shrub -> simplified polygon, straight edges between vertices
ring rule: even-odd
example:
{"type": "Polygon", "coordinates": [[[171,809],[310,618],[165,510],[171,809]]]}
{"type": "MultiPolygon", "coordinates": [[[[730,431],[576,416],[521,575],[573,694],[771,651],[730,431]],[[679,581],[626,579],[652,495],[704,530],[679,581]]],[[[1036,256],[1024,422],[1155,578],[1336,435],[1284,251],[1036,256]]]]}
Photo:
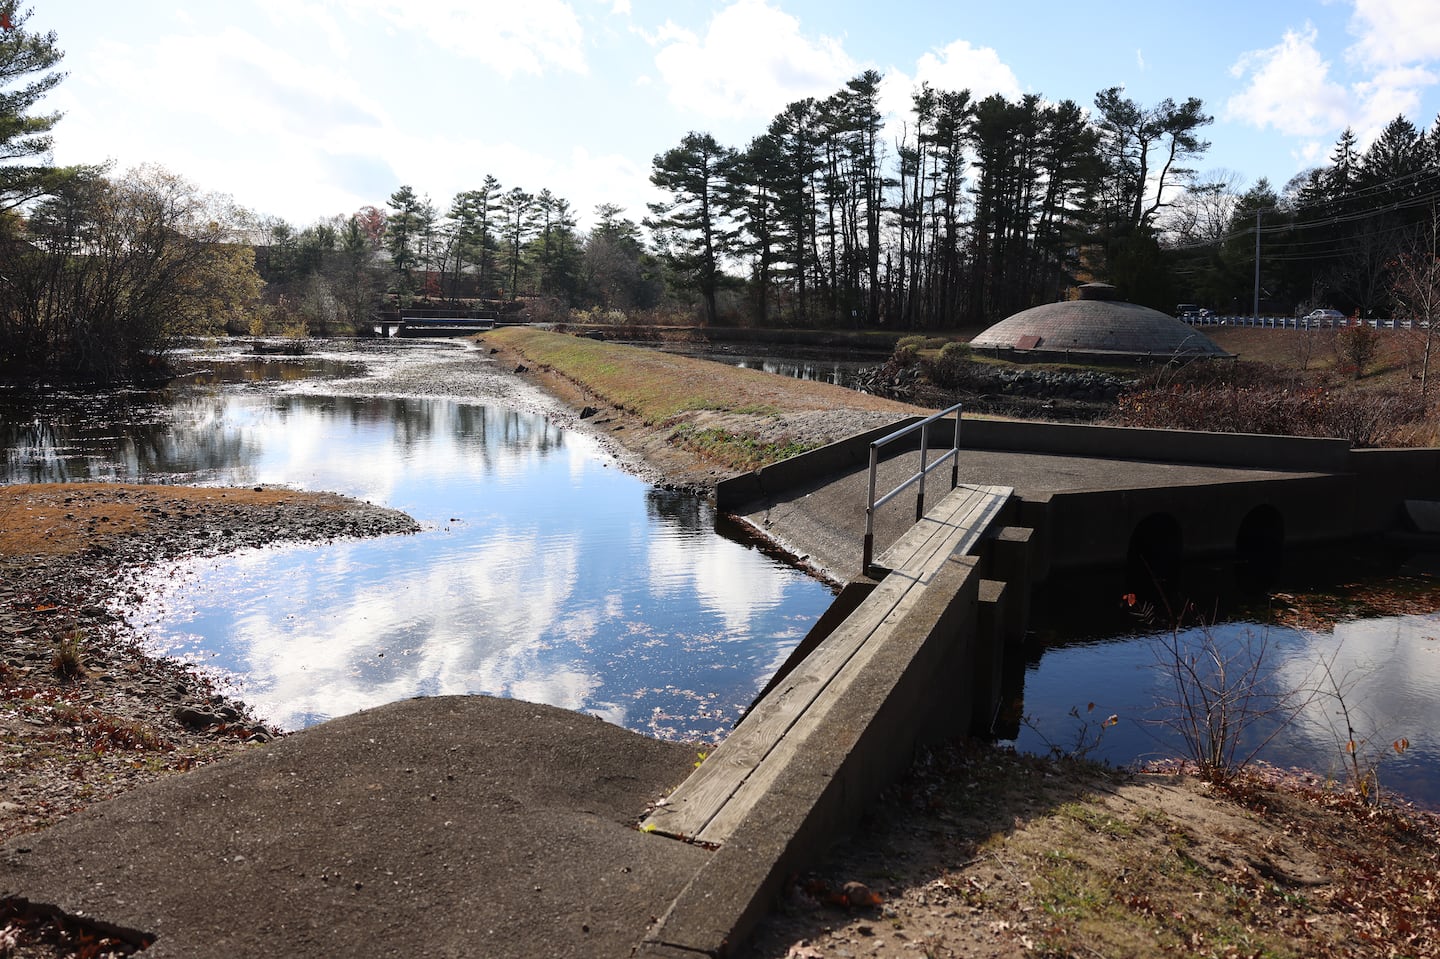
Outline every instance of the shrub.
{"type": "Polygon", "coordinates": [[[84,674],[84,667],[81,646],[83,634],[76,629],[64,635],[58,642],[56,652],[51,656],[50,664],[52,672],[63,681],[73,680],[84,674]]]}
{"type": "Polygon", "coordinates": [[[1353,377],[1358,380],[1363,377],[1367,368],[1377,356],[1380,347],[1381,333],[1364,324],[1346,327],[1337,334],[1334,341],[1337,354],[1343,365],[1353,369],[1353,377]]]}
{"type": "Polygon", "coordinates": [[[1413,433],[1416,425],[1424,419],[1425,406],[1416,395],[1380,390],[1328,390],[1317,386],[1283,389],[1272,386],[1232,387],[1211,383],[1195,386],[1180,384],[1131,392],[1120,397],[1111,423],[1135,427],[1344,438],[1359,448],[1386,445],[1394,438],[1413,433]]]}
{"type": "Polygon", "coordinates": [[[938,357],[925,361],[924,373],[932,383],[945,388],[954,389],[966,386],[971,372],[969,344],[951,341],[942,346],[938,357]]]}
{"type": "Polygon", "coordinates": [[[907,367],[916,363],[919,358],[919,351],[924,347],[925,337],[917,335],[911,335],[899,339],[894,348],[891,359],[898,365],[907,367]]]}

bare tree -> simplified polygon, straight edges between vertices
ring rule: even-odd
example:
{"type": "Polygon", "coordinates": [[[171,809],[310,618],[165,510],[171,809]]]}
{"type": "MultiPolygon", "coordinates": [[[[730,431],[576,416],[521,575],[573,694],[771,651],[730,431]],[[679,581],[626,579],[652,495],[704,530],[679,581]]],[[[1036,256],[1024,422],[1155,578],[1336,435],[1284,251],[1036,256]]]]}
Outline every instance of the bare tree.
{"type": "Polygon", "coordinates": [[[1236,171],[1220,169],[1203,173],[1175,201],[1167,215],[1162,218],[1160,226],[1177,244],[1184,245],[1207,243],[1217,243],[1225,238],[1230,229],[1243,189],[1243,177],[1236,171]]]}
{"type": "Polygon", "coordinates": [[[1416,233],[1408,249],[1394,261],[1391,294],[1398,311],[1411,321],[1423,344],[1420,383],[1421,396],[1426,397],[1428,390],[1428,373],[1435,339],[1436,325],[1440,320],[1440,212],[1432,208],[1430,222],[1416,233]]]}

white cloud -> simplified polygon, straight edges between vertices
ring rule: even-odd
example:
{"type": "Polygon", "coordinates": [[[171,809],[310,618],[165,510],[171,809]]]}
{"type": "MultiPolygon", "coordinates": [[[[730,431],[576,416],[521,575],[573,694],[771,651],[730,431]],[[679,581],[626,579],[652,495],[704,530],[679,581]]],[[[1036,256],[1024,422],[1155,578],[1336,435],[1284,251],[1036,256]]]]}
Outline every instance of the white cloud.
{"type": "Polygon", "coordinates": [[[541,75],[548,66],[583,74],[587,71],[581,26],[573,8],[562,0],[527,0],[522,4],[507,0],[327,0],[332,8],[343,10],[358,22],[369,16],[379,16],[399,30],[419,33],[438,46],[486,64],[508,78],[516,74],[541,75]]]}
{"type": "Polygon", "coordinates": [[[1440,59],[1440,17],[1437,13],[1435,0],[1355,0],[1355,10],[1349,29],[1358,39],[1347,55],[1356,63],[1362,65],[1385,64],[1407,64],[1440,59]]]}
{"type": "Polygon", "coordinates": [[[791,102],[810,96],[827,96],[862,69],[835,38],[803,36],[799,20],[762,0],[738,0],[714,16],[703,37],[667,22],[653,42],[660,47],[654,62],[669,88],[669,100],[680,108],[706,117],[767,119],[791,102]]]}
{"type": "Polygon", "coordinates": [[[357,94],[344,74],[295,57],[233,26],[213,35],[161,36],[142,46],[107,43],[60,92],[58,105],[71,116],[56,154],[59,162],[92,162],[113,157],[120,168],[153,160],[205,189],[233,193],[240,202],[263,212],[299,208],[332,213],[352,210],[377,187],[394,189],[394,173],[375,155],[374,143],[391,124],[383,107],[357,94]],[[166,90],[163,109],[134,114],[128,104],[154,101],[155,90],[166,90]]]}
{"type": "Polygon", "coordinates": [[[990,48],[975,48],[966,40],[956,40],[941,48],[928,51],[917,60],[914,76],[893,68],[884,73],[881,88],[881,109],[888,119],[884,139],[889,144],[906,137],[906,124],[913,120],[913,95],[922,83],[929,83],[932,88],[945,91],[969,90],[975,102],[996,93],[1014,101],[1022,95],[1022,87],[1010,67],[1000,60],[998,53],[990,48]]]}
{"type": "Polygon", "coordinates": [[[966,40],[954,40],[938,50],[927,50],[916,62],[914,81],[918,85],[926,82],[938,89],[953,91],[968,89],[974,99],[983,99],[992,94],[998,94],[1008,99],[1019,99],[1022,92],[1020,82],[995,51],[987,46],[975,48],[966,40]]]}
{"type": "Polygon", "coordinates": [[[260,6],[277,26],[287,30],[303,29],[309,27],[317,30],[325,36],[330,49],[336,56],[344,58],[349,56],[350,46],[338,22],[323,6],[301,0],[259,0],[260,6]]]}
{"type": "MultiPolygon", "coordinates": [[[[1369,143],[1385,124],[1402,114],[1414,117],[1421,103],[1421,91],[1436,82],[1436,75],[1420,67],[1396,67],[1380,71],[1373,79],[1355,84],[1353,88],[1358,102],[1356,114],[1352,124],[1356,129],[1362,144],[1369,143]]],[[[1421,127],[1425,127],[1425,118],[1419,118],[1421,127]]]]}
{"type": "Polygon", "coordinates": [[[915,83],[928,82],[937,89],[954,91],[969,89],[976,101],[993,94],[999,94],[1009,99],[1018,99],[1022,93],[1022,88],[1012,69],[1002,61],[994,49],[986,47],[976,48],[967,41],[958,39],[939,49],[925,52],[917,61],[915,83]]]}
{"type": "MultiPolygon", "coordinates": [[[[1307,137],[1324,137],[1347,127],[1355,130],[1360,147],[1365,147],[1389,121],[1399,115],[1413,116],[1421,109],[1424,92],[1440,79],[1425,63],[1440,58],[1440,21],[1431,16],[1434,0],[1356,0],[1350,30],[1358,39],[1345,53],[1344,62],[1352,77],[1348,85],[1335,81],[1333,65],[1320,54],[1318,30],[1308,23],[1303,31],[1288,31],[1279,45],[1245,54],[1230,70],[1233,76],[1250,78],[1247,88],[1226,102],[1226,118],[1244,121],[1258,127],[1272,127],[1283,134],[1307,137]]],[[[1323,160],[1323,148],[1311,143],[1300,147],[1299,155],[1309,160],[1323,160]]]]}
{"type": "Polygon", "coordinates": [[[1237,119],[1259,127],[1271,126],[1287,135],[1314,136],[1344,127],[1349,119],[1349,95],[1344,87],[1329,80],[1330,64],[1324,60],[1316,46],[1317,30],[1308,24],[1303,32],[1288,31],[1278,46],[1246,53],[1231,69],[1232,76],[1249,78],[1248,88],[1226,101],[1226,119],[1237,119]]]}

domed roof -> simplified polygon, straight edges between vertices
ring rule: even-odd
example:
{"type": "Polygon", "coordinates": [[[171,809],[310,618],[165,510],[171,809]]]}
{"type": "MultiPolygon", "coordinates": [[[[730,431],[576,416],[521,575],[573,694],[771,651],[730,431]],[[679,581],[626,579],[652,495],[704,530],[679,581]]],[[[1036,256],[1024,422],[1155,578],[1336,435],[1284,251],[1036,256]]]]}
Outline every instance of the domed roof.
{"type": "Polygon", "coordinates": [[[1120,353],[1133,355],[1190,356],[1229,356],[1226,352],[1206,336],[1182,322],[1160,311],[1115,299],[1114,286],[1092,283],[1080,287],[1081,299],[1047,304],[1017,313],[988,328],[970,342],[973,348],[1052,352],[1120,353]]]}

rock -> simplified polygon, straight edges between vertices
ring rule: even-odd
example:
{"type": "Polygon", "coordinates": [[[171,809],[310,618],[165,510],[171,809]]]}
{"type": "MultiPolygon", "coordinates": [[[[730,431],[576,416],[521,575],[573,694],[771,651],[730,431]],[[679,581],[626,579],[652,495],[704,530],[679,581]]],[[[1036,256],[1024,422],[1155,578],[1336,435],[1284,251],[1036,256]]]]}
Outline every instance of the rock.
{"type": "Polygon", "coordinates": [[[867,908],[881,905],[882,901],[880,896],[875,893],[865,884],[857,881],[851,881],[845,883],[841,891],[846,903],[853,908],[867,908]]]}
{"type": "Polygon", "coordinates": [[[172,712],[172,717],[182,725],[194,729],[205,729],[219,725],[225,720],[219,715],[189,706],[182,705],[175,708],[172,712]]]}
{"type": "Polygon", "coordinates": [[[514,373],[519,374],[526,373],[530,369],[522,364],[518,364],[514,369],[514,373]]]}
{"type": "Polygon", "coordinates": [[[582,420],[590,418],[598,414],[599,410],[592,406],[585,406],[581,411],[579,415],[582,420]]]}

